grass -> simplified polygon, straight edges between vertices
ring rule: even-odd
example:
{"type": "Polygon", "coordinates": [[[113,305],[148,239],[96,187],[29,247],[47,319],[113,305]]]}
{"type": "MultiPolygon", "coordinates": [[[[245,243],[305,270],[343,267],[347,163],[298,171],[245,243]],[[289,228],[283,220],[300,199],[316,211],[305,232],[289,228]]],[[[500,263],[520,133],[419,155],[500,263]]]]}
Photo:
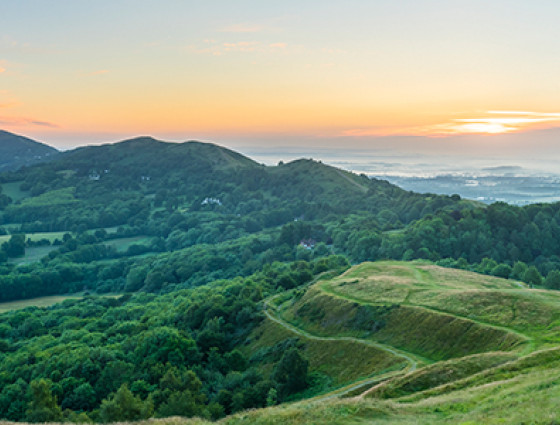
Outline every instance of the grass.
{"type": "Polygon", "coordinates": [[[489,351],[511,350],[527,342],[527,338],[509,330],[485,325],[459,317],[414,306],[375,303],[377,304],[362,303],[331,295],[323,291],[319,282],[291,306],[283,311],[283,318],[300,327],[324,336],[343,335],[365,338],[395,347],[430,362],[489,351]]]}
{"type": "MultiPolygon", "coordinates": [[[[26,233],[26,240],[29,239],[34,242],[39,241],[45,239],[52,243],[57,239],[62,241],[63,235],[67,232],[39,232],[35,233],[26,233]]],[[[0,243],[8,241],[11,237],[11,235],[0,235],[0,243]]]]}
{"type": "Polygon", "coordinates": [[[78,299],[82,298],[83,294],[74,294],[70,295],[66,295],[48,296],[37,298],[14,301],[0,303],[0,313],[2,313],[13,310],[21,309],[33,306],[34,307],[48,307],[61,302],[67,299],[78,299]]]}
{"type": "Polygon", "coordinates": [[[239,348],[249,357],[255,353],[274,348],[279,343],[289,338],[295,338],[302,349],[305,357],[310,360],[310,372],[318,372],[331,378],[333,387],[338,387],[368,376],[379,374],[396,367],[402,367],[402,359],[374,347],[365,345],[350,341],[322,341],[311,339],[298,335],[267,319],[264,323],[253,332],[250,338],[251,343],[239,348]]]}
{"type": "Polygon", "coordinates": [[[517,360],[516,356],[510,353],[497,352],[495,353],[484,353],[446,361],[438,362],[408,374],[380,384],[363,394],[363,396],[374,398],[396,398],[423,391],[433,388],[471,376],[481,371],[486,370],[510,361],[517,360]]]}
{"type": "Polygon", "coordinates": [[[30,193],[27,191],[22,191],[20,188],[22,181],[17,182],[5,183],[1,184],[2,189],[2,193],[10,197],[14,203],[30,196],[30,193]]]}
{"type": "Polygon", "coordinates": [[[140,236],[130,237],[113,239],[108,241],[104,242],[104,244],[115,248],[119,252],[123,252],[127,250],[131,245],[149,245],[152,239],[152,237],[142,235],[140,236]]]}
{"type": "MultiPolygon", "coordinates": [[[[0,302],[0,314],[9,311],[23,309],[29,307],[49,307],[53,305],[64,301],[68,299],[80,299],[84,297],[84,293],[83,292],[65,295],[46,296],[30,299],[21,300],[5,302],[0,302]]],[[[102,297],[115,298],[120,297],[123,293],[107,293],[101,295],[102,297]]]]}
{"type": "Polygon", "coordinates": [[[23,257],[13,258],[9,259],[8,262],[14,264],[27,264],[40,261],[44,257],[57,248],[56,246],[40,246],[36,247],[29,247],[25,249],[25,254],[23,257]]]}

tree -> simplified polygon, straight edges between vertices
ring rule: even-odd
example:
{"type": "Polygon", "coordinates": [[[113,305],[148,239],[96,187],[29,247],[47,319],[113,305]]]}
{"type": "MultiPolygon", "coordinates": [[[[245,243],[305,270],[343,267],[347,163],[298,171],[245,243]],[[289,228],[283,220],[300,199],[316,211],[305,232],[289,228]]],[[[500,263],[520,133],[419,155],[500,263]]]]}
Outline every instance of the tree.
{"type": "Polygon", "coordinates": [[[51,391],[49,382],[43,379],[30,382],[29,390],[31,401],[29,402],[26,414],[27,421],[32,422],[54,422],[62,420],[62,412],[60,407],[58,406],[56,398],[51,391]]]}
{"type": "Polygon", "coordinates": [[[266,403],[267,406],[272,406],[277,404],[277,391],[276,389],[272,387],[269,391],[267,396],[266,403]]]}
{"type": "Polygon", "coordinates": [[[3,250],[5,251],[8,257],[17,257],[25,255],[25,234],[15,234],[11,236],[10,240],[2,245],[3,250]]]}
{"type": "Polygon", "coordinates": [[[523,281],[527,283],[532,287],[536,285],[540,285],[542,282],[542,277],[535,266],[530,266],[525,273],[523,277],[523,281]]]}
{"type": "Polygon", "coordinates": [[[528,268],[528,267],[524,262],[520,261],[516,261],[513,266],[511,277],[515,279],[522,280],[523,280],[525,274],[528,268]]]}
{"type": "Polygon", "coordinates": [[[279,392],[284,399],[288,395],[298,392],[306,388],[309,362],[302,356],[297,348],[293,347],[285,352],[279,362],[276,366],[273,373],[273,378],[278,384],[279,392]]]}
{"type": "Polygon", "coordinates": [[[153,404],[150,398],[143,402],[138,396],[134,396],[128,388],[126,384],[122,384],[118,391],[101,403],[100,412],[101,419],[105,422],[126,421],[146,419],[152,416],[154,408],[153,404]]]}
{"type": "Polygon", "coordinates": [[[560,289],[560,271],[556,270],[551,270],[548,274],[544,282],[544,286],[549,289],[556,289],[556,290],[560,289]]]}
{"type": "Polygon", "coordinates": [[[510,275],[512,271],[512,269],[509,265],[505,264],[499,264],[493,268],[490,273],[491,275],[507,279],[510,275]]]}

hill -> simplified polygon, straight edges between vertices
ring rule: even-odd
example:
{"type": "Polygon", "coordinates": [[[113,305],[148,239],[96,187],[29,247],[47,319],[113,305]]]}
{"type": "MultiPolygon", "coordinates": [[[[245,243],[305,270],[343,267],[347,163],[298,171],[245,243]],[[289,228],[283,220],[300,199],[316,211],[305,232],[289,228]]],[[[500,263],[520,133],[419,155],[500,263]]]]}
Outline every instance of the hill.
{"type": "Polygon", "coordinates": [[[557,291],[536,290],[509,280],[435,266],[428,262],[367,262],[341,272],[339,259],[330,258],[325,273],[324,258],[307,265],[300,261],[286,266],[278,263],[248,278],[214,282],[210,285],[155,296],[142,293],[119,297],[85,297],[44,309],[32,308],[0,315],[1,368],[0,415],[11,420],[24,418],[108,421],[145,418],[155,412],[156,416],[199,416],[204,419],[168,418],[161,423],[206,424],[211,417],[223,424],[499,424],[554,424],[558,419],[557,403],[560,399],[560,296],[557,291]],[[282,281],[303,271],[309,273],[300,286],[289,291],[282,290],[282,281]],[[289,364],[306,379],[289,381],[280,371],[289,364]],[[28,380],[43,388],[39,398],[24,390],[28,380]],[[55,395],[58,399],[39,409],[36,404],[55,395]],[[251,407],[262,407],[284,401],[283,405],[235,413],[251,407]],[[462,303],[476,293],[472,302],[462,303]]]}
{"type": "Polygon", "coordinates": [[[554,424],[560,418],[556,405],[560,399],[560,336],[558,332],[560,320],[559,294],[553,291],[531,290],[521,284],[462,271],[439,268],[428,263],[377,262],[361,264],[334,278],[320,281],[290,297],[282,296],[269,324],[340,339],[353,335],[357,341],[380,341],[385,347],[407,351],[416,367],[405,368],[399,373],[382,376],[376,380],[364,380],[362,384],[312,400],[235,415],[220,422],[224,424],[267,424],[278,423],[301,424],[499,424],[554,424]],[[386,306],[384,321],[364,320],[366,306],[378,313],[386,306]],[[429,342],[429,346],[445,346],[447,350],[436,352],[437,361],[418,341],[429,342]],[[442,314],[449,315],[462,332],[449,331],[442,314]],[[496,332],[509,333],[513,344],[505,347],[496,332]],[[416,309],[414,314],[390,316],[403,307],[416,309]],[[426,313],[436,315],[440,318],[436,323],[425,317],[426,313]],[[464,338],[471,339],[467,345],[463,345],[464,338]]]}
{"type": "Polygon", "coordinates": [[[121,291],[127,288],[143,289],[148,270],[157,266],[167,278],[151,288],[156,291],[168,286],[200,284],[217,279],[251,274],[267,263],[324,256],[336,249],[346,251],[345,244],[350,240],[358,241],[353,247],[357,258],[370,255],[377,233],[382,229],[402,229],[404,225],[431,212],[473,208],[472,204],[453,197],[413,194],[383,181],[360,176],[311,160],[300,160],[272,167],[263,166],[240,154],[214,144],[194,142],[165,143],[146,136],[108,145],[84,147],[58,155],[54,160],[0,175],[0,227],[1,240],[0,261],[8,262],[7,269],[0,276],[0,288],[11,287],[0,295],[3,301],[57,294],[83,289],[121,291]],[[60,278],[60,265],[70,263],[82,270],[70,278],[60,278]],[[109,279],[103,271],[107,261],[118,263],[109,279]],[[142,270],[139,283],[130,284],[132,269],[142,270]],[[299,245],[304,240],[319,249],[313,250],[299,245]],[[180,265],[183,272],[169,274],[168,270],[180,265]],[[25,289],[38,278],[43,284],[33,284],[33,290],[25,289]],[[11,241],[11,235],[26,233],[11,241]],[[209,273],[207,263],[214,265],[209,273]]]}
{"type": "Polygon", "coordinates": [[[0,129],[0,172],[10,170],[14,170],[24,166],[29,165],[52,158],[59,152],[56,149],[28,138],[4,131],[0,129]]]}

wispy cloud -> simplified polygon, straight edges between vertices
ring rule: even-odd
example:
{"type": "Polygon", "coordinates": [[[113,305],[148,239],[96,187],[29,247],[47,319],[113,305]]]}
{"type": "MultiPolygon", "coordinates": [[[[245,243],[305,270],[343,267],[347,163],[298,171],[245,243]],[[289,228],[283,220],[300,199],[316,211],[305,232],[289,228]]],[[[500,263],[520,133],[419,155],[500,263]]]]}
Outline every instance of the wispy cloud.
{"type": "Polygon", "coordinates": [[[428,130],[436,133],[445,134],[468,134],[472,133],[493,134],[509,133],[529,129],[539,124],[560,121],[560,113],[552,112],[512,111],[487,111],[486,116],[470,118],[461,118],[455,119],[448,123],[439,124],[428,130]]]}
{"type": "Polygon", "coordinates": [[[0,67],[0,73],[4,73],[6,70],[7,69],[1,66],[0,67]]]}
{"type": "Polygon", "coordinates": [[[554,112],[510,111],[488,111],[476,117],[451,119],[447,122],[422,126],[396,126],[392,127],[382,126],[374,126],[362,128],[349,129],[342,132],[343,136],[357,137],[399,135],[446,136],[450,135],[473,134],[501,134],[533,129],[545,123],[560,123],[560,113],[554,112]]]}
{"type": "Polygon", "coordinates": [[[220,29],[219,32],[236,33],[254,33],[261,32],[265,28],[261,25],[255,24],[241,23],[233,24],[220,29]]]}
{"type": "Polygon", "coordinates": [[[222,42],[212,39],[205,39],[202,46],[193,45],[187,46],[187,50],[200,54],[210,54],[215,56],[219,56],[230,53],[273,53],[285,50],[288,48],[288,44],[283,42],[278,42],[265,44],[259,41],[244,41],[222,42]]]}
{"type": "Polygon", "coordinates": [[[21,127],[37,127],[56,128],[60,127],[56,124],[51,122],[40,120],[24,117],[14,117],[0,116],[0,125],[8,126],[21,127]]]}

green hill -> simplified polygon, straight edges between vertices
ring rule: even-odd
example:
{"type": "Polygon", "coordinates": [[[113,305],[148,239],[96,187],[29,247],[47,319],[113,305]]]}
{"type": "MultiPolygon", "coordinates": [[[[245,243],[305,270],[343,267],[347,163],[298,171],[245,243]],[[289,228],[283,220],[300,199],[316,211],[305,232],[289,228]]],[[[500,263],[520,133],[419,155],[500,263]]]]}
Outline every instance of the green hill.
{"type": "Polygon", "coordinates": [[[0,172],[10,170],[14,170],[23,166],[32,164],[52,158],[59,152],[56,149],[28,138],[4,131],[0,129],[0,172]]]}
{"type": "MultiPolygon", "coordinates": [[[[319,281],[308,288],[304,294],[296,293],[290,299],[283,295],[272,312],[276,322],[270,322],[260,338],[272,343],[279,331],[269,328],[274,325],[314,335],[324,335],[331,339],[352,337],[365,343],[372,341],[382,342],[385,348],[395,348],[408,353],[417,366],[353,387],[348,391],[339,391],[330,396],[236,415],[219,422],[225,424],[416,424],[556,424],[560,416],[557,405],[560,400],[560,337],[557,333],[560,305],[557,293],[553,291],[533,290],[513,282],[458,270],[443,269],[427,263],[377,262],[355,266],[339,277],[319,281]],[[465,332],[447,332],[445,321],[432,324],[416,314],[398,316],[400,323],[392,323],[391,315],[403,306],[452,317],[465,332]],[[431,344],[448,347],[447,360],[418,356],[428,354],[418,342],[428,340],[431,344]],[[544,316],[521,311],[523,318],[511,321],[511,306],[528,306],[528,299],[535,302],[533,308],[542,312],[544,316]],[[457,307],[467,294],[468,299],[475,290],[479,308],[470,309],[468,318],[463,315],[468,306],[457,307]],[[478,354],[466,353],[461,341],[469,336],[476,329],[470,340],[470,351],[478,354]],[[380,317],[364,319],[371,312],[386,314],[385,323],[379,324],[380,317]],[[376,323],[381,330],[364,329],[363,323],[376,323]],[[500,334],[506,334],[512,344],[504,347],[504,337],[500,334]],[[499,302],[502,296],[508,302],[499,302]],[[383,312],[382,306],[391,308],[383,312]]],[[[362,364],[360,357],[348,352],[347,356],[362,364]]]]}

